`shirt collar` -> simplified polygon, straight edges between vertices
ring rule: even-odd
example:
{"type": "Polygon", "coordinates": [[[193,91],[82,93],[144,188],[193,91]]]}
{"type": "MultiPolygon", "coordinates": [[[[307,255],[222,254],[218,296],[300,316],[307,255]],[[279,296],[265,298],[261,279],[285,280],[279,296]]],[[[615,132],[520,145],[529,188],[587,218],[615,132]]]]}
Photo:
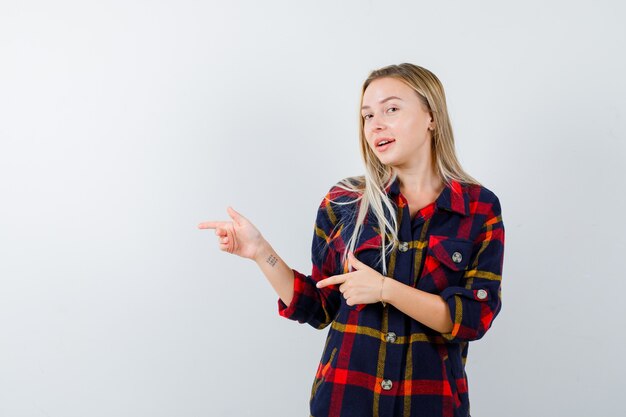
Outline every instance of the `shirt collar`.
{"type": "MultiPolygon", "coordinates": [[[[461,183],[453,179],[448,183],[446,183],[444,188],[436,200],[436,206],[440,209],[445,209],[466,216],[469,214],[469,197],[467,191],[463,189],[461,183]]],[[[385,187],[385,192],[397,203],[400,194],[400,186],[399,179],[396,175],[391,183],[385,187]]]]}

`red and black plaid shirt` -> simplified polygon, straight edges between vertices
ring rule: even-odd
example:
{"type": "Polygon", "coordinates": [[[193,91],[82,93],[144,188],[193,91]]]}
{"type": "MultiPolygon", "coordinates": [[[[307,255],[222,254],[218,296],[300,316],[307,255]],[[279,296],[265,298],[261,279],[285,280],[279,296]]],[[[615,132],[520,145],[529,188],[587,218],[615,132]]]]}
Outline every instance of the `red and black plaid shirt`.
{"type": "MultiPolygon", "coordinates": [[[[348,306],[335,284],[319,290],[314,284],[322,279],[349,271],[341,261],[341,254],[354,227],[355,205],[341,205],[330,203],[327,198],[346,202],[356,196],[336,186],[331,188],[318,210],[312,247],[313,270],[310,276],[294,270],[294,298],[288,307],[278,298],[279,315],[321,329],[331,324],[312,388],[310,407],[312,417],[423,416],[461,417],[469,415],[468,385],[464,366],[466,361],[469,341],[481,338],[490,327],[501,307],[500,289],[504,247],[504,231],[499,200],[493,192],[482,186],[461,184],[454,181],[447,185],[435,202],[423,208],[411,220],[406,198],[400,193],[397,177],[385,190],[398,209],[400,245],[387,257],[388,277],[427,292],[440,295],[448,305],[454,325],[450,333],[442,334],[427,327],[389,304],[383,307],[382,303],[348,306]]],[[[354,254],[359,260],[382,272],[379,256],[381,239],[377,225],[369,214],[354,254]]]]}

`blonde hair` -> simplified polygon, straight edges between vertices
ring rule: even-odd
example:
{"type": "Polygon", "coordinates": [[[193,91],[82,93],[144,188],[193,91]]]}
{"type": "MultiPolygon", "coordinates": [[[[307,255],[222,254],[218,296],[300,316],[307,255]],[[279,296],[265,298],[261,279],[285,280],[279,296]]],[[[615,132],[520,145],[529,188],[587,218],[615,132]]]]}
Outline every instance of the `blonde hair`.
{"type": "Polygon", "coordinates": [[[422,67],[407,63],[392,65],[372,71],[363,83],[359,107],[359,131],[361,155],[365,166],[365,175],[346,178],[338,182],[337,186],[358,196],[352,201],[331,201],[336,204],[354,204],[360,201],[356,215],[351,219],[342,219],[346,221],[354,222],[354,228],[342,254],[341,261],[347,273],[347,253],[355,250],[365,219],[369,211],[374,216],[381,236],[381,255],[383,274],[387,275],[386,255],[398,246],[398,223],[396,207],[384,190],[395,180],[397,175],[390,166],[381,163],[368,144],[364,132],[364,120],[360,113],[364,92],[373,81],[380,78],[393,78],[403,82],[415,91],[425,108],[431,113],[436,126],[431,132],[431,154],[434,167],[444,183],[449,184],[453,180],[466,184],[481,184],[463,170],[456,156],[453,133],[447,109],[444,89],[439,79],[430,71],[422,67]],[[385,216],[385,208],[392,216],[385,216]]]}

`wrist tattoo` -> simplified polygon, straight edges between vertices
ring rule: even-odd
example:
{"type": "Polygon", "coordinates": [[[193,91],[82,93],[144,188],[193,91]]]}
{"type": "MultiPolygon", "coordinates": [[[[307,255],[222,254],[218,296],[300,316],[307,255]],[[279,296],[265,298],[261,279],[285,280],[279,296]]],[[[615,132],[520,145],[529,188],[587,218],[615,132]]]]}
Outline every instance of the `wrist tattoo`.
{"type": "Polygon", "coordinates": [[[277,258],[272,255],[269,255],[266,261],[272,266],[274,266],[276,264],[277,260],[277,258]]]}

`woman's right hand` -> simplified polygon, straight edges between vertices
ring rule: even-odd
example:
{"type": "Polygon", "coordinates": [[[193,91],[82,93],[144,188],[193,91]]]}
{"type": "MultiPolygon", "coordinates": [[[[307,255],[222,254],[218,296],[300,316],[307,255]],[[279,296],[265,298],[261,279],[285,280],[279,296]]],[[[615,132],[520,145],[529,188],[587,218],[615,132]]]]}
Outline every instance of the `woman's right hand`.
{"type": "Polygon", "coordinates": [[[215,233],[219,239],[220,250],[235,254],[248,259],[254,259],[259,249],[264,244],[264,238],[256,227],[246,218],[231,207],[227,207],[227,212],[233,221],[213,221],[203,222],[198,225],[198,229],[215,229],[215,233]]]}

